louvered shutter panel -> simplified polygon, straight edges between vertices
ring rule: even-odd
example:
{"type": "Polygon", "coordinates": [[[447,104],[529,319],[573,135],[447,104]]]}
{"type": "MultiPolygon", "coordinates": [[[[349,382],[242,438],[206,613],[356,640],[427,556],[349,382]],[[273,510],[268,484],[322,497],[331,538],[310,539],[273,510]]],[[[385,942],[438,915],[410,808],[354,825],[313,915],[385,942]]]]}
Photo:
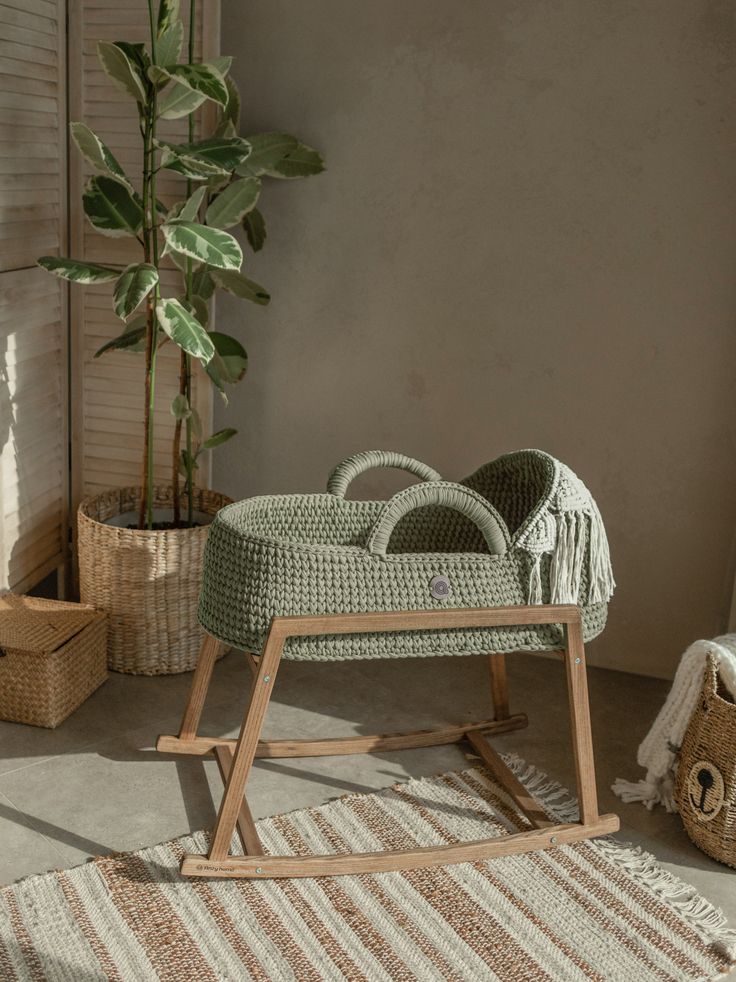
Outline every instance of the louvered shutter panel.
{"type": "Polygon", "coordinates": [[[67,288],[35,265],[39,255],[66,252],[66,93],[65,38],[66,3],[59,0],[2,0],[0,7],[0,590],[10,588],[20,591],[29,589],[65,560],[68,492],[67,418],[67,288]]]}
{"type": "MultiPolygon", "coordinates": [[[[112,487],[139,484],[143,443],[144,365],[142,353],[111,351],[97,359],[93,355],[100,346],[122,332],[122,325],[111,309],[111,285],[72,287],[71,308],[72,340],[72,493],[74,499],[112,487]]],[[[142,152],[136,104],[110,81],[97,61],[96,47],[98,40],[148,42],[148,15],[145,0],[73,0],[70,6],[70,119],[83,121],[106,142],[138,188],[140,181],[142,152]]],[[[83,216],[81,197],[88,170],[73,146],[70,156],[70,219],[73,256],[91,261],[121,263],[142,262],[140,245],[134,239],[112,238],[98,234],[83,216]]],[[[178,390],[179,350],[167,343],[159,350],[156,390],[155,480],[160,483],[171,484],[173,420],[169,407],[178,390]]],[[[195,57],[209,59],[219,53],[219,4],[214,0],[199,0],[197,17],[195,57]]],[[[199,370],[195,371],[193,401],[207,430],[212,421],[212,392],[208,381],[199,370]]],[[[169,205],[185,196],[185,181],[162,170],[158,176],[158,196],[169,205]]],[[[161,123],[159,136],[170,141],[186,142],[187,123],[184,119],[161,123]]],[[[161,277],[163,295],[181,296],[181,276],[173,267],[161,277]]],[[[210,482],[203,463],[196,481],[204,487],[210,482]]],[[[198,128],[211,126],[211,115],[199,117],[198,128]]],[[[188,3],[181,4],[187,34],[188,3]]]]}

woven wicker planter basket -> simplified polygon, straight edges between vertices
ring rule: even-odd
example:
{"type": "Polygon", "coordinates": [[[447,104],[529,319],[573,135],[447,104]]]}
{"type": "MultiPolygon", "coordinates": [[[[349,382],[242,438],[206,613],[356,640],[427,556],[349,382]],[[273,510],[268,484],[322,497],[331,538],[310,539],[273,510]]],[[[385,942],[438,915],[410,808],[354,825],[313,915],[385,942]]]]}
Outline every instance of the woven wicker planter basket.
{"type": "MultiPolygon", "coordinates": [[[[115,671],[146,675],[172,674],[193,670],[203,634],[197,620],[197,605],[201,583],[203,553],[210,526],[160,531],[137,530],[107,524],[110,520],[130,512],[137,515],[140,499],[140,488],[124,488],[109,491],[83,501],[78,509],[78,552],[81,601],[109,613],[108,666],[115,671]]],[[[232,499],[211,491],[197,489],[193,508],[202,515],[212,517],[232,499]]],[[[158,486],[155,490],[155,507],[170,510],[172,506],[172,488],[158,486]]],[[[186,500],[182,501],[182,512],[186,510],[186,500]]]]}
{"type": "Polygon", "coordinates": [[[704,852],[722,863],[736,868],[736,706],[720,683],[716,665],[709,656],[700,699],[684,736],[679,762],[675,792],[678,809],[686,831],[693,842],[704,852]]]}

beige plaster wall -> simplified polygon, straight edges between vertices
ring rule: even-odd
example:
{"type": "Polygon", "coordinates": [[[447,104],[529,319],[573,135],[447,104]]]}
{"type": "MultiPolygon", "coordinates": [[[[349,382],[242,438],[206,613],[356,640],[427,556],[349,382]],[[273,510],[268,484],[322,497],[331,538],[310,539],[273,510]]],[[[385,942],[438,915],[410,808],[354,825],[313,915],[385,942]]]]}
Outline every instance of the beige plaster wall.
{"type": "MultiPolygon", "coordinates": [[[[497,454],[526,446],[543,447],[572,465],[595,492],[608,525],[619,586],[606,634],[591,647],[592,662],[641,673],[668,676],[686,643],[722,629],[730,595],[736,497],[734,438],[736,335],[736,83],[734,13],[728,0],[497,0],[223,0],[223,51],[236,55],[234,73],[244,92],[244,131],[282,128],[323,149],[330,170],[309,182],[271,183],[262,199],[270,236],[264,253],[247,259],[247,270],[274,293],[268,310],[220,302],[219,326],[244,338],[251,360],[250,374],[218,416],[218,425],[236,425],[242,434],[215,457],[215,486],[238,497],[270,491],[320,489],[330,465],[359,448],[396,448],[424,459],[450,477],[460,477],[497,454]]],[[[360,489],[375,495],[399,486],[398,479],[373,474],[360,489]]]]}

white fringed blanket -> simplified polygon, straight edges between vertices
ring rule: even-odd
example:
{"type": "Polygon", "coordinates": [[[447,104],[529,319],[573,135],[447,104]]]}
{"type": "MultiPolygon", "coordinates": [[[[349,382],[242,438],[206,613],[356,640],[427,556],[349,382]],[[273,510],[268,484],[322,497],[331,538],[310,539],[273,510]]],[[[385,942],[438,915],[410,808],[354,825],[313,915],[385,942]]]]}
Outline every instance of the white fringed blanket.
{"type": "Polygon", "coordinates": [[[691,645],[683,655],[668,697],[638,751],[637,762],[647,771],[645,779],[633,782],[618,778],[611,788],[625,802],[640,801],[650,810],[657,804],[662,804],[669,813],[677,811],[674,799],[674,779],[678,752],[701,690],[707,657],[711,653],[716,661],[722,682],[736,701],[736,634],[728,634],[711,641],[700,640],[691,645]]]}

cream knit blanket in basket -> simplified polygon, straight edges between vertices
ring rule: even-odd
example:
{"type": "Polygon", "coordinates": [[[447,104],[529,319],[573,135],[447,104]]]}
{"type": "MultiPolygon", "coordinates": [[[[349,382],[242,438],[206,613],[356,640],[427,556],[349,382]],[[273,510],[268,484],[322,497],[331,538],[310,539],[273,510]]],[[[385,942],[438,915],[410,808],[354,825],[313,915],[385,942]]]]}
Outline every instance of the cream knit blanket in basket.
{"type": "Polygon", "coordinates": [[[618,778],[611,788],[625,802],[640,801],[650,810],[657,804],[662,804],[668,812],[678,811],[674,799],[674,779],[678,755],[684,735],[701,691],[707,656],[711,653],[717,662],[720,679],[736,701],[736,634],[728,634],[711,641],[700,640],[691,645],[683,655],[668,697],[638,751],[637,762],[647,771],[645,779],[633,782],[618,778]]]}

